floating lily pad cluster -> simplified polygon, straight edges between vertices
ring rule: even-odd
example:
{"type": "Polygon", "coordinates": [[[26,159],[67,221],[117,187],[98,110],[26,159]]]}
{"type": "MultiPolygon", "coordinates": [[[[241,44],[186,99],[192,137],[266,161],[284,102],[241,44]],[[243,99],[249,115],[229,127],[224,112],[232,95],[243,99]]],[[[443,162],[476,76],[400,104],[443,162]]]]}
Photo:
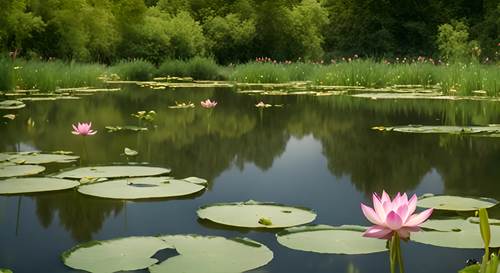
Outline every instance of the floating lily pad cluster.
{"type": "Polygon", "coordinates": [[[410,133],[421,134],[447,134],[466,135],[479,136],[500,137],[500,125],[494,124],[486,126],[432,126],[418,125],[396,126],[388,127],[382,126],[378,126],[371,128],[374,130],[392,132],[410,133]]]}
{"type": "MultiPolygon", "coordinates": [[[[175,179],[171,177],[157,176],[170,173],[170,169],[165,168],[141,166],[100,166],[98,167],[84,167],[62,172],[52,177],[13,178],[4,180],[0,180],[0,194],[15,194],[62,190],[78,187],[78,192],[87,195],[104,198],[119,199],[132,199],[165,198],[189,195],[199,192],[205,189],[208,182],[204,179],[196,177],[190,177],[183,179],[175,179]]],[[[0,161],[0,171],[7,170],[9,175],[15,172],[8,169],[11,167],[28,167],[29,169],[36,165],[13,165],[9,162],[6,164],[0,161]]]]}
{"type": "Polygon", "coordinates": [[[74,155],[55,153],[27,152],[7,153],[0,153],[0,178],[4,178],[13,177],[34,175],[45,171],[45,167],[38,164],[57,163],[69,163],[74,162],[80,158],[74,155]]]}

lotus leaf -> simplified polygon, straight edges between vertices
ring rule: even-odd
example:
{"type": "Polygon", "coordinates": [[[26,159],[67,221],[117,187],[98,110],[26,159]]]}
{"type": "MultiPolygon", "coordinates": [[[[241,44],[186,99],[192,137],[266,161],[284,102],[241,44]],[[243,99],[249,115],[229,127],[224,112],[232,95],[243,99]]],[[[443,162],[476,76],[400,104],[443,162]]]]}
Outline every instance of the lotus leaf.
{"type": "Polygon", "coordinates": [[[127,156],[137,156],[138,154],[138,152],[129,148],[125,147],[127,148],[124,148],[124,154],[127,156]]]}
{"type": "Polygon", "coordinates": [[[156,237],[128,237],[105,241],[93,241],[79,245],[63,253],[62,257],[64,264],[72,268],[98,273],[104,273],[122,271],[143,269],[156,263],[158,260],[151,257],[159,250],[170,247],[163,241],[156,237]]]}
{"type": "Polygon", "coordinates": [[[157,198],[163,198],[189,195],[205,189],[205,186],[193,183],[183,180],[177,180],[167,177],[147,177],[143,178],[136,178],[113,180],[90,184],[79,187],[78,191],[83,194],[88,195],[105,198],[118,199],[134,199],[157,198]]]}
{"type": "Polygon", "coordinates": [[[0,101],[0,109],[4,110],[8,110],[19,109],[23,108],[26,106],[23,102],[16,100],[3,100],[5,101],[0,101]]]}
{"type": "Polygon", "coordinates": [[[443,195],[434,195],[431,194],[427,195],[420,196],[417,206],[425,208],[432,208],[440,210],[465,211],[472,211],[477,210],[481,208],[489,208],[494,206],[498,204],[497,200],[486,198],[475,198],[455,196],[443,195]]]}
{"type": "MultiPolygon", "coordinates": [[[[479,249],[484,248],[483,241],[480,234],[480,230],[477,218],[470,218],[466,219],[452,219],[430,220],[427,221],[421,225],[426,231],[416,232],[411,235],[411,239],[416,242],[442,247],[459,248],[475,248],[479,249]]],[[[498,220],[494,219],[490,219],[491,236],[490,247],[500,247],[500,226],[498,220]]]]}
{"type": "Polygon", "coordinates": [[[179,272],[188,273],[227,273],[242,272],[263,266],[272,260],[273,254],[271,250],[258,242],[245,238],[228,239],[221,237],[210,237],[191,235],[173,235],[169,236],[162,236],[160,237],[165,243],[174,247],[180,255],[172,257],[157,265],[153,265],[148,269],[152,273],[175,273],[179,272]]]}
{"type": "Polygon", "coordinates": [[[487,136],[496,134],[500,133],[500,125],[480,126],[436,126],[414,125],[408,125],[406,126],[396,126],[392,127],[378,126],[371,128],[379,131],[392,131],[406,133],[413,133],[436,134],[466,134],[481,135],[487,136]]]}
{"type": "Polygon", "coordinates": [[[127,131],[131,131],[135,132],[142,131],[146,131],[149,129],[145,127],[131,126],[125,125],[127,126],[108,126],[104,127],[110,132],[127,131]]]}
{"type": "Polygon", "coordinates": [[[202,207],[197,211],[199,218],[209,220],[220,224],[239,227],[252,228],[281,228],[295,226],[305,224],[311,222],[316,218],[316,214],[310,209],[296,207],[292,207],[274,203],[264,203],[252,201],[248,201],[243,203],[224,203],[214,204],[202,207]]]}
{"type": "Polygon", "coordinates": [[[43,172],[45,169],[45,167],[37,165],[7,165],[3,164],[0,168],[0,177],[9,177],[24,176],[37,174],[43,172]]]}
{"type": "Polygon", "coordinates": [[[4,180],[0,180],[0,194],[14,194],[27,193],[40,192],[62,190],[73,188],[79,185],[79,183],[73,180],[61,179],[57,178],[39,177],[32,177],[28,178],[12,178],[4,180]]]}
{"type": "Polygon", "coordinates": [[[22,152],[20,153],[2,153],[0,157],[3,158],[7,157],[7,160],[14,162],[25,164],[36,164],[57,163],[68,163],[75,162],[80,156],[59,154],[43,153],[32,152],[30,153],[22,152]]]}
{"type": "Polygon", "coordinates": [[[158,167],[136,166],[97,166],[95,167],[84,167],[71,170],[60,173],[55,176],[61,178],[67,178],[80,179],[85,177],[100,178],[107,178],[130,177],[153,176],[165,174],[170,172],[170,169],[162,168],[158,167]]]}
{"type": "Polygon", "coordinates": [[[325,225],[319,225],[317,226],[310,226],[298,227],[286,229],[276,235],[279,243],[287,247],[298,250],[320,253],[337,254],[365,254],[386,251],[386,242],[383,240],[372,238],[363,237],[362,234],[366,229],[366,227],[358,226],[341,226],[337,227],[325,225]]]}

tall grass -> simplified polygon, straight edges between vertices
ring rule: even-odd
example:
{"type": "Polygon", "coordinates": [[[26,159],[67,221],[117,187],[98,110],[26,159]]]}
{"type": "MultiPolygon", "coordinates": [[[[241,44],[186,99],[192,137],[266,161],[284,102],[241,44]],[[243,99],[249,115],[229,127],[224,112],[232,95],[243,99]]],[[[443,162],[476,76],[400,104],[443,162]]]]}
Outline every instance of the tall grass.
{"type": "Polygon", "coordinates": [[[311,81],[315,84],[320,85],[353,86],[360,86],[372,88],[379,88],[397,85],[409,85],[438,86],[445,94],[471,95],[474,90],[485,90],[489,96],[500,96],[500,69],[498,65],[464,64],[436,65],[429,63],[422,62],[387,64],[370,60],[355,60],[353,61],[326,65],[302,63],[283,64],[266,62],[266,63],[253,62],[236,66],[229,77],[232,81],[252,83],[282,83],[290,81],[311,81]]]}
{"type": "Polygon", "coordinates": [[[118,75],[122,80],[126,80],[143,81],[151,80],[157,72],[157,70],[155,66],[149,62],[144,60],[136,59],[138,60],[123,60],[114,65],[110,68],[110,72],[118,75]]]}
{"type": "Polygon", "coordinates": [[[107,70],[105,66],[97,64],[85,64],[72,62],[68,63],[61,61],[51,61],[47,62],[39,61],[27,61],[21,60],[16,62],[16,84],[22,89],[38,89],[44,92],[56,90],[58,88],[81,87],[90,86],[98,86],[103,82],[97,78],[107,70]]]}
{"type": "Polygon", "coordinates": [[[168,59],[163,62],[160,66],[156,74],[158,76],[166,76],[187,77],[191,77],[198,80],[216,80],[221,79],[225,76],[221,73],[222,70],[212,58],[199,57],[195,57],[187,60],[178,60],[168,59]]]}

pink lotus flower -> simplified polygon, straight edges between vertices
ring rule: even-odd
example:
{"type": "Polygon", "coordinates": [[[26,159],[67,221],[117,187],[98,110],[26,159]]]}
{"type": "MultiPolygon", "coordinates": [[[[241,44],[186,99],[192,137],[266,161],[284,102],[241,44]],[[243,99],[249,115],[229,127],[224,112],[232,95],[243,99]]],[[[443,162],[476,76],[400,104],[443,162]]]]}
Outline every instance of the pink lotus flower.
{"type": "Polygon", "coordinates": [[[428,219],[432,213],[434,209],[428,209],[418,214],[412,214],[415,212],[417,201],[417,196],[414,194],[409,201],[405,192],[402,196],[399,192],[392,201],[387,193],[384,190],[381,199],[375,192],[372,196],[374,209],[363,204],[361,204],[361,208],[366,218],[375,225],[367,229],[363,234],[364,237],[368,237],[384,239],[390,239],[394,232],[397,232],[400,238],[406,239],[410,237],[410,232],[415,232],[420,230],[419,225],[428,219]]]}
{"type": "Polygon", "coordinates": [[[77,135],[85,136],[92,135],[96,134],[98,132],[91,129],[92,124],[91,122],[87,123],[80,123],[80,122],[76,125],[74,124],[72,125],[73,129],[72,134],[77,135]]]}
{"type": "Polygon", "coordinates": [[[214,108],[217,104],[217,102],[215,101],[210,101],[210,99],[208,99],[204,101],[201,101],[201,106],[205,108],[214,108]]]}

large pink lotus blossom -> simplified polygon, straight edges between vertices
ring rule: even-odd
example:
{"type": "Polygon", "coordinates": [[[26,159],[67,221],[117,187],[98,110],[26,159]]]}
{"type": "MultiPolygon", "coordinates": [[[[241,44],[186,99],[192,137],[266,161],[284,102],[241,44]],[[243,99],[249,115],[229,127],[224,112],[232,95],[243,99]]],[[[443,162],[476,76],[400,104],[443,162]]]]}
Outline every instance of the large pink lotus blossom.
{"type": "Polygon", "coordinates": [[[201,106],[205,108],[214,108],[217,104],[217,102],[216,101],[212,101],[209,99],[208,99],[204,101],[201,101],[201,106]]]}
{"type": "Polygon", "coordinates": [[[362,236],[383,239],[390,239],[394,232],[397,232],[400,238],[406,239],[410,237],[410,232],[415,232],[420,230],[419,225],[428,219],[432,213],[434,209],[428,209],[418,214],[414,214],[417,202],[417,196],[414,194],[409,201],[405,192],[402,196],[399,192],[392,201],[387,193],[383,191],[381,199],[375,192],[373,195],[373,209],[361,203],[361,208],[366,218],[375,225],[367,229],[362,236]]]}
{"type": "Polygon", "coordinates": [[[76,125],[74,124],[72,125],[73,129],[72,134],[76,135],[87,136],[96,134],[98,132],[91,129],[92,124],[91,122],[87,123],[80,123],[80,122],[76,125]]]}

